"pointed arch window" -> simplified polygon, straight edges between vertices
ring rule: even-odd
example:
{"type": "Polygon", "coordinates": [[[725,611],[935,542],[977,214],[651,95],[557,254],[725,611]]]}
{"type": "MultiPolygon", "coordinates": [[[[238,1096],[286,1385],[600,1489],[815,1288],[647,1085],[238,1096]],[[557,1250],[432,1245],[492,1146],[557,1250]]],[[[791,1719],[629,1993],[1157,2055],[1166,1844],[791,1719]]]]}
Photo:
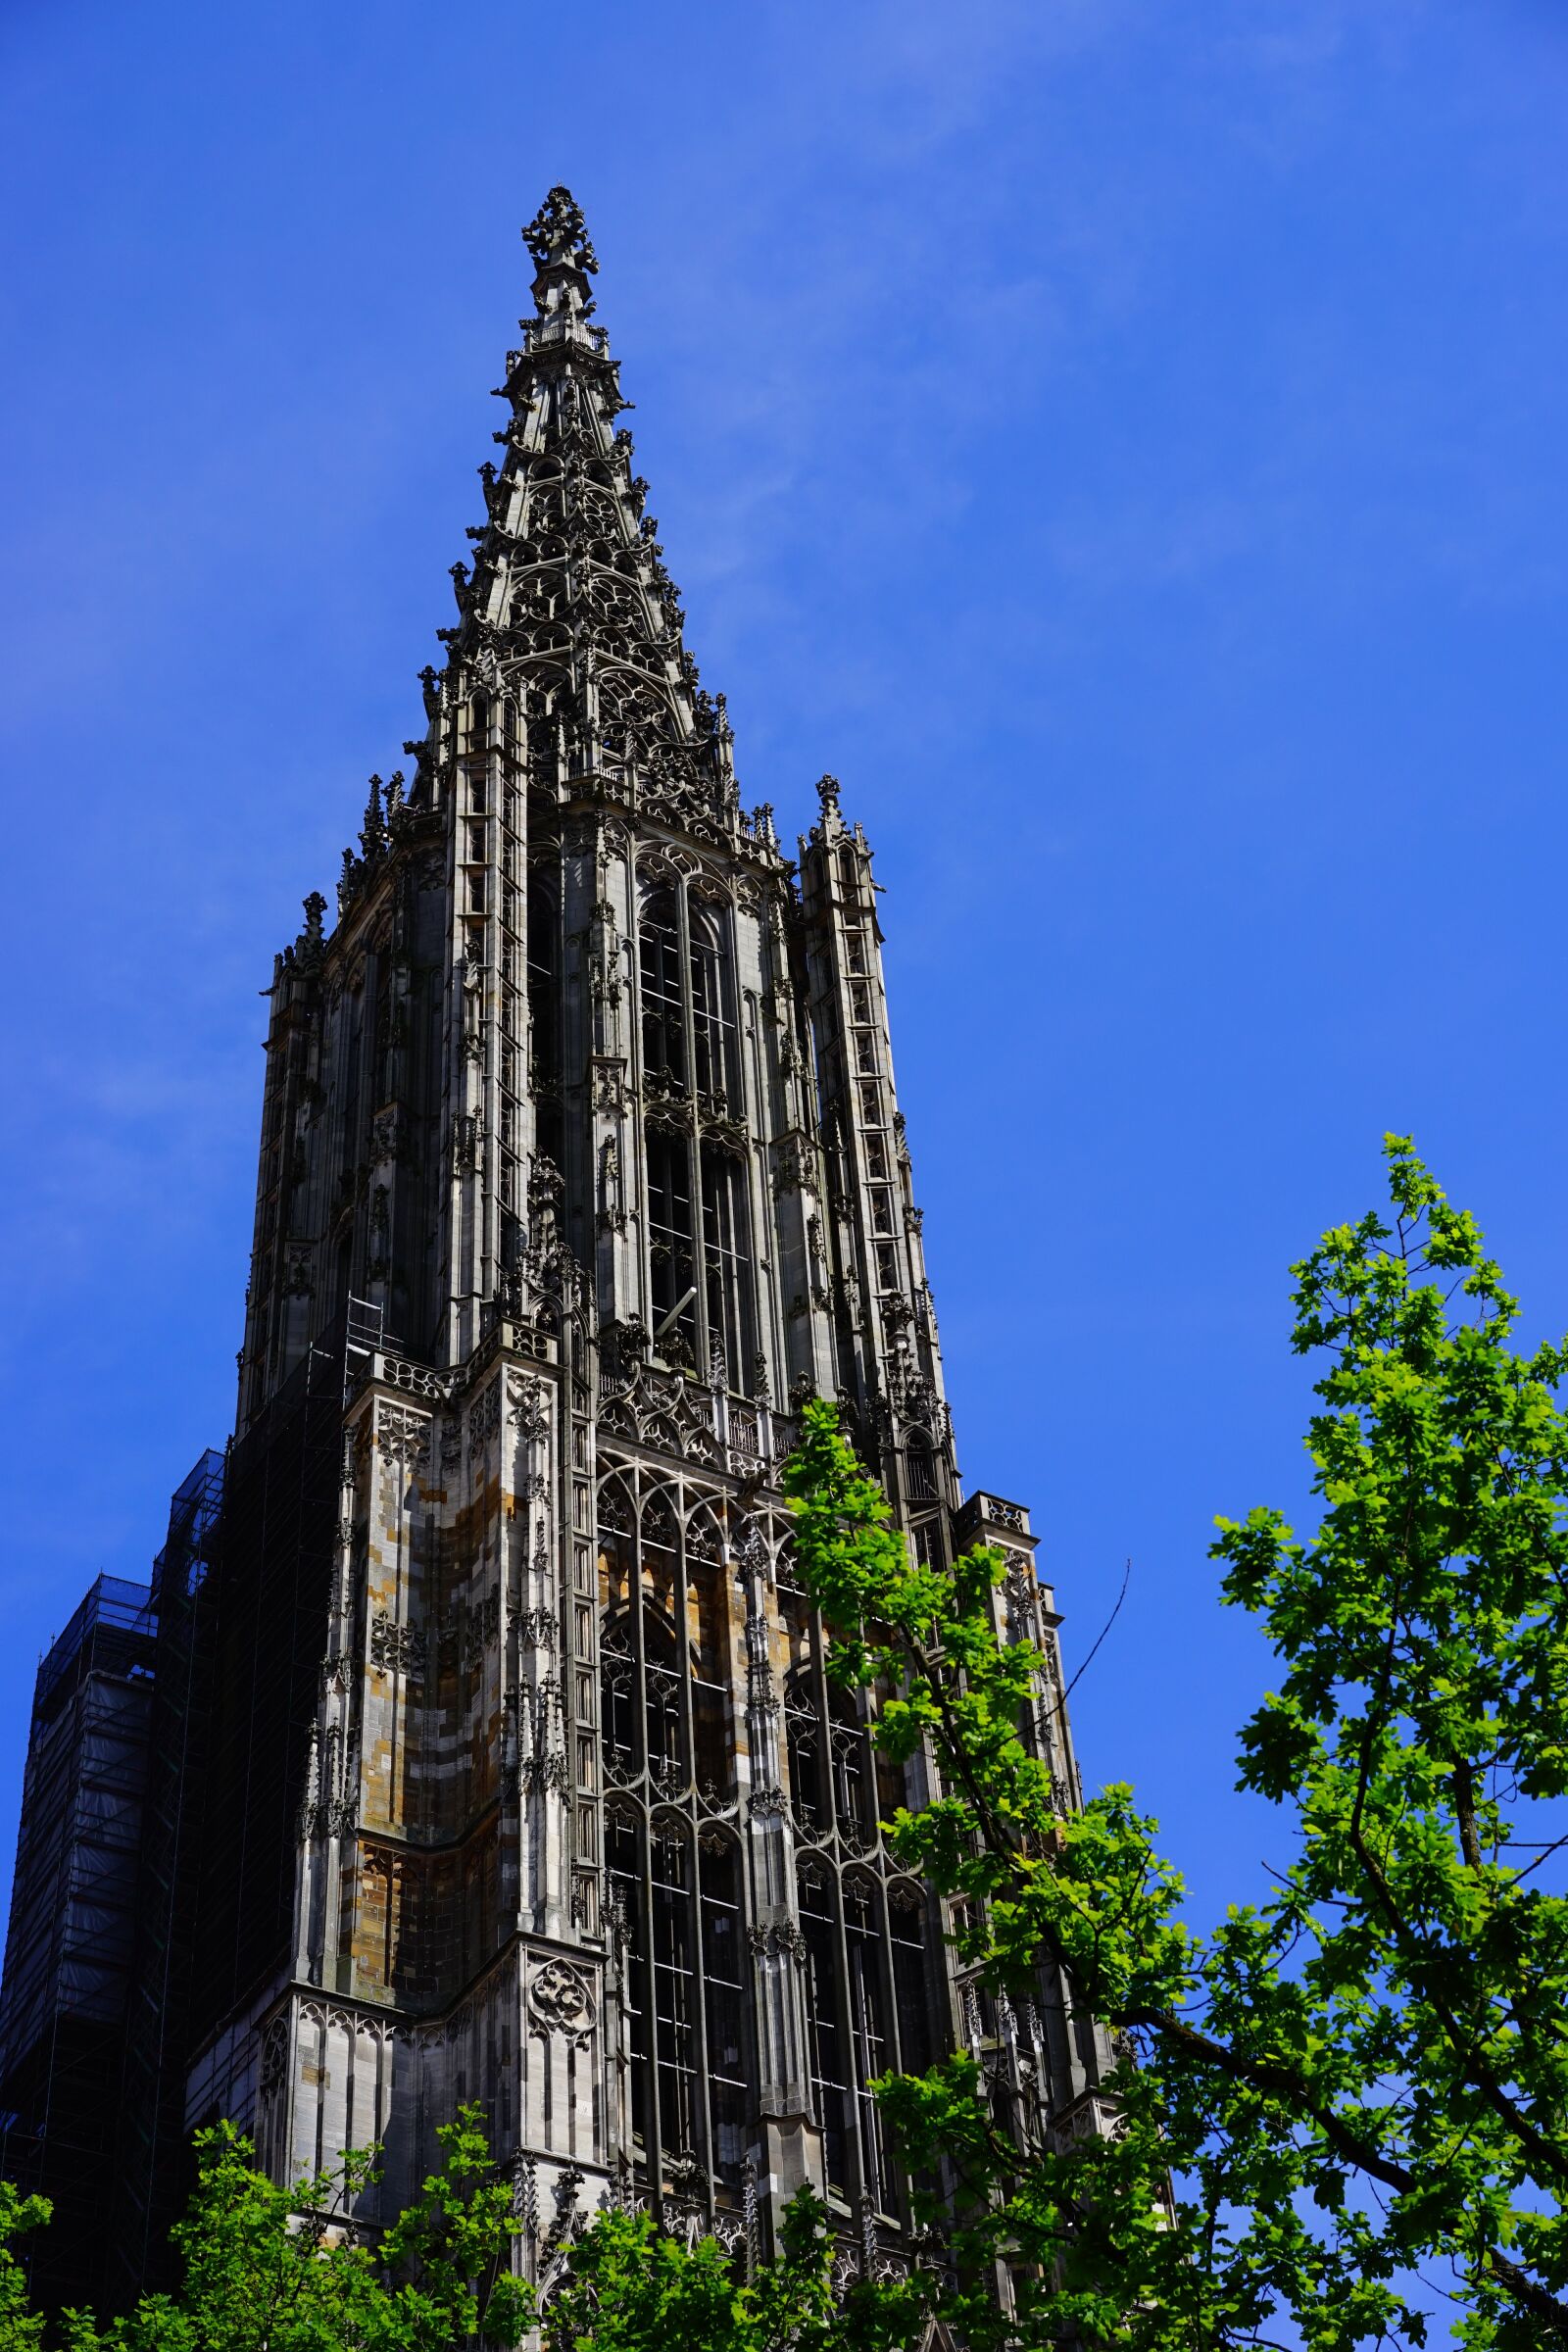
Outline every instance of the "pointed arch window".
{"type": "Polygon", "coordinates": [[[608,1620],[601,1640],[601,1709],[607,1778],[615,1784],[633,1780],[640,1766],[640,1711],[636,1703],[635,1665],[624,1624],[608,1620]]]}
{"type": "Polygon", "coordinates": [[[702,1151],[703,1240],[709,1353],[720,1352],[733,1380],[739,1377],[752,1360],[750,1262],[746,1245],[747,1221],[743,1166],[729,1150],[704,1143],[702,1151]]]}
{"type": "Polygon", "coordinates": [[[717,916],[713,908],[694,904],[690,908],[692,1021],[694,1079],[699,1094],[723,1106],[728,1102],[734,1058],[734,1021],[730,1004],[729,968],[720,938],[717,916]]]}
{"type": "Polygon", "coordinates": [[[791,1607],[781,1562],[780,1595],[797,1659],[784,1682],[784,1714],[791,1807],[798,1839],[799,1915],[808,1952],[807,2001],[813,2111],[821,2132],[829,2196],[856,2209],[862,2198],[879,2213],[897,2213],[903,2194],[868,2083],[887,2072],[926,2065],[938,2045],[946,1998],[940,1968],[928,1969],[923,1897],[915,1882],[897,1880],[897,1919],[890,1910],[886,1856],[878,1855],[879,1824],[905,1800],[904,1775],[874,1751],[861,1703],[823,1673],[824,1636],[819,1617],[791,1607]]]}
{"type": "Polygon", "coordinates": [[[396,1091],[394,1061],[396,1027],[392,1000],[392,976],[390,956],[384,943],[376,954],[377,972],[372,1030],[372,1109],[392,1101],[396,1091]]]}
{"type": "Polygon", "coordinates": [[[693,1851],[688,1836],[670,1824],[661,1824],[651,1836],[651,1911],[652,1985],[662,2147],[679,2163],[698,2159],[699,2050],[693,1941],[693,1851]]]}
{"type": "Polygon", "coordinates": [[[880,1930],[878,1891],[867,1878],[858,1874],[846,1879],[844,1916],[849,2019],[863,2183],[871,2206],[886,2211],[895,2202],[880,2111],[869,2084],[888,2072],[891,2055],[887,2033],[887,1957],[880,1930]]]}
{"type": "Polygon", "coordinates": [[[851,2155],[853,2126],[848,2078],[847,2038],[841,2031],[838,1992],[838,1919],[834,1877],[824,1866],[808,1862],[801,1868],[799,1887],[799,1917],[807,1947],[808,2023],[813,2106],[821,2135],[826,2184],[830,2195],[848,2203],[853,2185],[851,2155]]]}
{"type": "Polygon", "coordinates": [[[645,1749],[650,1779],[656,1789],[672,1790],[685,1783],[683,1717],[680,1665],[673,1627],[645,1607],[643,1619],[645,1685],[645,1749]]]}
{"type": "Polygon", "coordinates": [[[934,1457],[929,1444],[924,1438],[914,1437],[908,1441],[906,1457],[909,1500],[914,1503],[935,1502],[939,1496],[934,1457]]]}
{"type": "Polygon", "coordinates": [[[827,1827],[828,1809],[821,1774],[825,1739],[810,1686],[810,1667],[805,1665],[792,1671],[785,1692],[785,1725],[792,1809],[797,1829],[804,1837],[816,1838],[827,1827]]]}
{"type": "Polygon", "coordinates": [[[666,887],[653,892],[644,905],[639,930],[644,1071],[649,1078],[662,1078],[680,1090],[688,1083],[685,1009],[677,908],[674,891],[666,887]]]}
{"type": "Polygon", "coordinates": [[[527,922],[525,974],[528,1016],[528,1061],[530,1086],[535,1098],[535,1130],[538,1152],[559,1168],[564,1158],[564,1128],[560,1090],[563,1062],[562,1036],[563,1013],[560,906],[556,889],[541,872],[529,877],[526,898],[527,922]]]}
{"type": "Polygon", "coordinates": [[[852,1695],[835,1684],[829,1690],[829,1745],[835,1821],[842,1840],[853,1850],[865,1846],[874,1832],[874,1810],[866,1775],[867,1741],[852,1695]]]}
{"type": "Polygon", "coordinates": [[[534,1086],[559,1084],[561,1073],[561,958],[557,901],[553,890],[542,874],[531,877],[527,894],[527,986],[530,1040],[530,1075],[534,1086]]]}
{"type": "Polygon", "coordinates": [[[333,1041],[334,1051],[341,1055],[341,1116],[339,1129],[345,1157],[340,1181],[343,1194],[350,1199],[353,1173],[363,1153],[363,1141],[360,1130],[362,1095],[362,1055],[364,1049],[363,991],[347,998],[333,1041]]]}
{"type": "Polygon", "coordinates": [[[940,1526],[940,1514],[914,1520],[910,1533],[910,1542],[915,1559],[923,1567],[939,1571],[944,1564],[944,1549],[940,1526]]]}
{"type": "Polygon", "coordinates": [[[701,2169],[733,2205],[742,2190],[754,2064],[747,2005],[740,1855],[733,1833],[714,1821],[696,1791],[707,1765],[729,1781],[727,1594],[717,1528],[710,1511],[661,1483],[644,1489],[639,1507],[622,1473],[601,1487],[599,1521],[602,1715],[612,1794],[605,1818],[612,1909],[623,1924],[627,1941],[626,2011],[632,2052],[632,2127],[649,2180],[667,2188],[701,2169]]]}
{"type": "Polygon", "coordinates": [[[667,1358],[695,1364],[698,1342],[697,1295],[690,1145],[685,1135],[663,1130],[649,1131],[646,1150],[651,1283],[655,1344],[667,1358]]]}
{"type": "Polygon", "coordinates": [[[746,2153],[748,2109],[746,2015],[739,1855],[734,1840],[709,1832],[699,1838],[700,1910],[707,2017],[708,2068],[715,2172],[720,2179],[732,2181],[742,2177],[746,2153]]]}
{"type": "Polygon", "coordinates": [[[932,1991],[928,1968],[926,1897],[913,1882],[892,1882],[889,1886],[889,1921],[899,2044],[898,2067],[904,2073],[921,2073],[930,2065],[934,2048],[931,2028],[932,1991]]]}
{"type": "Polygon", "coordinates": [[[655,1348],[668,1359],[707,1371],[719,1358],[733,1381],[749,1369],[755,1350],[754,1291],[746,1162],[736,1155],[730,1106],[736,1097],[739,1065],[727,910],[692,895],[683,881],[660,881],[642,899],[638,934],[643,1086],[652,1116],[645,1132],[652,1326],[655,1348]]]}

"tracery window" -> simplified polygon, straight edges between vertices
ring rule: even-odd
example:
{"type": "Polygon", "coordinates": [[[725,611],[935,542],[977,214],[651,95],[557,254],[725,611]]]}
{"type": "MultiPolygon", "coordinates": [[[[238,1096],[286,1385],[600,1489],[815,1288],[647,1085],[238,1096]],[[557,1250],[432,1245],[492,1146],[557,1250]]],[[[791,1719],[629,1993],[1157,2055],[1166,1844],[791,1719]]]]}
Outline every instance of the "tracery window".
{"type": "Polygon", "coordinates": [[[733,1787],[728,1601],[716,1521],[705,1501],[654,1481],[635,1494],[628,1475],[612,1474],[600,1496],[601,1703],[608,1781],[606,1854],[612,1906],[624,1924],[628,1948],[627,2012],[632,2053],[633,2129],[649,2178],[665,2181],[696,2164],[719,2189],[739,2194],[743,2178],[751,2061],[744,1983],[740,1860],[733,1830],[714,1813],[733,1787]]]}
{"type": "Polygon", "coordinates": [[[865,1843],[874,1829],[873,1809],[869,1803],[866,1771],[867,1741],[851,1694],[835,1684],[829,1688],[829,1737],[834,1813],[840,1836],[853,1846],[865,1843]]]}
{"type": "Polygon", "coordinates": [[[377,948],[377,971],[372,1035],[372,1108],[390,1102],[394,1094],[396,1028],[392,1004],[392,975],[388,942],[377,948]]]}
{"type": "Polygon", "coordinates": [[[914,1502],[934,1501],[939,1498],[934,1460],[929,1444],[919,1438],[911,1438],[907,1446],[906,1457],[909,1498],[914,1502]]]}
{"type": "Polygon", "coordinates": [[[747,1224],[743,1166],[730,1151],[704,1145],[702,1160],[704,1268],[709,1350],[718,1348],[735,1377],[751,1362],[750,1301],[751,1298],[750,1265],[745,1244],[747,1224]]]}
{"type": "MultiPolygon", "coordinates": [[[[559,1169],[564,1155],[564,1123],[560,1093],[562,1069],[562,953],[559,903],[555,888],[541,872],[529,877],[526,899],[527,931],[525,976],[528,1021],[528,1060],[530,1084],[534,1094],[535,1130],[538,1152],[559,1169]]],[[[514,1133],[518,1124],[515,1104],[503,1107],[512,1116],[514,1133]]],[[[511,1056],[507,1054],[503,1066],[503,1080],[511,1056]]]]}
{"type": "Polygon", "coordinates": [[[707,1370],[718,1354],[733,1378],[750,1365],[756,1348],[746,1160],[738,1155],[730,1107],[736,1096],[738,1067],[733,980],[724,910],[693,898],[684,884],[661,882],[643,897],[638,929],[643,1082],[651,1114],[646,1136],[652,1333],[656,1349],[668,1359],[707,1370]]]}
{"type": "Polygon", "coordinates": [[[899,2046],[898,2066],[903,2073],[923,2072],[930,2064],[934,2053],[931,2027],[931,1988],[928,1974],[926,1927],[927,1897],[912,1882],[895,1882],[889,1888],[889,1922],[899,2046]]]}
{"type": "MultiPolygon", "coordinates": [[[[651,2191],[687,2196],[707,2179],[713,2206],[740,2202],[756,2083],[742,1856],[733,1810],[738,1660],[724,1547],[710,1499],[682,1481],[613,1466],[600,1484],[601,1717],[606,1773],[605,1853],[610,1908],[624,1930],[634,2159],[651,2191]]],[[[798,1831],[797,1878],[812,2110],[821,2128],[830,2195],[842,2211],[897,2212],[901,2197],[867,2082],[893,2068],[916,2069],[935,2055],[941,1962],[920,1886],[890,1872],[875,1826],[903,1798],[903,1770],[885,1765],[869,1742],[860,1702],[822,1676],[821,1628],[792,1577],[786,1546],[776,1588],[794,1663],[782,1681],[785,1767],[798,1831]]]]}
{"type": "Polygon", "coordinates": [[[693,1016],[694,1075],[698,1091],[721,1105],[728,1101],[734,1057],[734,1024],[729,1003],[729,970],[720,940],[717,915],[712,908],[691,904],[688,910],[691,941],[690,967],[693,1016]]]}
{"type": "Polygon", "coordinates": [[[652,893],[644,903],[639,929],[644,1070],[648,1078],[665,1078],[672,1086],[683,1089],[688,1081],[684,986],[675,892],[666,886],[652,893]]]}
{"type": "Polygon", "coordinates": [[[889,2069],[894,2054],[886,2028],[886,1957],[875,1883],[858,1872],[842,1882],[811,1855],[800,1864],[800,1922],[807,1944],[807,2027],[811,2052],[811,2090],[822,2137],[828,2195],[854,2205],[865,2193],[876,2211],[895,2211],[897,2193],[870,2083],[889,2069]]]}
{"type": "Polygon", "coordinates": [[[844,1914],[850,2024],[863,2185],[873,2207],[887,2211],[895,2198],[879,2108],[868,2084],[888,2071],[892,2055],[887,2036],[886,1954],[881,1933],[879,1887],[862,1873],[846,1879],[844,1914]]]}
{"type": "Polygon", "coordinates": [[[889,1876],[890,1859],[880,1847],[879,1826],[906,1800],[906,1773],[872,1745],[859,1700],[823,1674],[822,1628],[781,1558],[777,1589],[794,1662],[783,1684],[783,1715],[791,1809],[796,1831],[799,1916],[808,1952],[807,2013],[813,2111],[822,2133],[829,2196],[855,2210],[863,2198],[880,2213],[897,2214],[903,2196],[868,2082],[890,2070],[922,2068],[935,2055],[942,1984],[932,1975],[925,1894],[915,1882],[889,1876]]]}
{"type": "Polygon", "coordinates": [[[554,892],[542,874],[531,877],[527,897],[527,994],[528,998],[530,1069],[533,1085],[558,1083],[561,1075],[561,972],[558,910],[554,892]]]}
{"type": "Polygon", "coordinates": [[[708,2066],[717,2174],[727,2181],[740,2178],[745,2159],[748,2099],[744,1976],[739,1849],[732,1838],[712,1835],[699,1840],[703,1962],[707,1991],[708,2066]]]}
{"type": "Polygon", "coordinates": [[[785,1688],[785,1723],[792,1807],[797,1827],[807,1837],[819,1836],[829,1825],[829,1809],[821,1771],[826,1740],[810,1686],[810,1666],[794,1669],[785,1688]]]}
{"type": "Polygon", "coordinates": [[[698,1986],[692,1936],[692,1854],[686,1833],[667,1822],[657,1826],[651,1838],[651,1943],[660,2134],[663,2148],[681,2159],[698,2156],[697,2079],[699,2055],[694,1997],[698,1986]]]}
{"type": "Polygon", "coordinates": [[[799,1916],[807,1947],[807,2006],[813,2101],[822,2138],[825,2175],[829,2194],[848,2202],[853,2186],[851,2157],[853,2134],[845,2040],[840,2029],[837,1976],[838,1920],[834,1877],[821,1865],[808,1860],[801,1865],[799,1876],[799,1916]]]}
{"type": "Polygon", "coordinates": [[[656,1345],[667,1355],[676,1356],[682,1351],[695,1363],[698,1340],[693,1219],[690,1174],[690,1144],[682,1134],[651,1129],[646,1140],[653,1325],[656,1345]]]}
{"type": "MultiPolygon", "coordinates": [[[[879,1882],[858,1870],[840,1878],[819,1856],[806,1855],[798,1866],[799,1912],[808,1959],[808,2025],[814,2109],[821,2132],[829,2195],[854,2205],[864,2195],[876,2210],[896,2211],[897,2192],[876,2102],[867,2085],[894,2063],[894,2045],[889,2030],[891,1945],[884,1939],[879,1882]]],[[[910,2047],[929,2047],[929,2033],[912,2026],[910,2047]]],[[[910,1980],[909,1998],[924,2000],[923,1984],[910,1980]]]]}
{"type": "Polygon", "coordinates": [[[940,1514],[915,1521],[911,1531],[910,1540],[916,1561],[923,1567],[936,1570],[944,1566],[944,1554],[940,1527],[940,1514]]]}

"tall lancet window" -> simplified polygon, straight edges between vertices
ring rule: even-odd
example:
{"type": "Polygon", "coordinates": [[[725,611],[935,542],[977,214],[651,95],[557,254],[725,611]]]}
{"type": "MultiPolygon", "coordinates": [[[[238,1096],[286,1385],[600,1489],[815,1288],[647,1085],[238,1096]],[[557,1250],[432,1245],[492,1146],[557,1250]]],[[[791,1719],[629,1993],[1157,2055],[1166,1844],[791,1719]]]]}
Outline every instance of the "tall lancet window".
{"type": "Polygon", "coordinates": [[[668,1088],[684,1090],[688,1082],[685,1005],[676,896],[672,889],[664,888],[654,891],[645,903],[639,928],[642,991],[643,1054],[645,1077],[652,1082],[663,1081],[668,1088]]]}
{"type": "Polygon", "coordinates": [[[371,1050],[372,1069],[370,1108],[378,1108],[391,1101],[395,1093],[395,1050],[398,1040],[392,1001],[392,980],[390,939],[384,936],[375,945],[376,981],[371,1050]]]}
{"type": "Polygon", "coordinates": [[[698,1340],[697,1298],[689,1141],[681,1133],[650,1129],[647,1140],[648,1211],[653,1321],[656,1347],[670,1359],[695,1362],[698,1340]]]}
{"type": "Polygon", "coordinates": [[[906,2201],[867,2084],[890,2071],[926,2063],[945,1994],[926,1975],[926,1927],[919,1888],[897,1874],[880,1829],[905,1800],[902,1774],[889,1766],[880,1774],[866,1720],[857,1699],[824,1674],[824,1632],[785,1555],[780,1559],[778,1589],[782,1621],[793,1661],[783,1683],[783,1719],[801,1930],[806,1943],[808,2013],[813,2113],[821,2131],[829,2200],[896,2216],[906,2201]]]}
{"type": "Polygon", "coordinates": [[[690,957],[694,1081],[699,1096],[721,1112],[728,1107],[735,1062],[735,1044],[729,967],[719,934],[719,917],[713,907],[691,904],[688,910],[691,943],[690,957]]]}
{"type": "Polygon", "coordinates": [[[743,1163],[727,1149],[705,1143],[702,1157],[704,1274],[710,1357],[721,1353],[731,1385],[738,1385],[752,1360],[753,1348],[750,1324],[751,1271],[746,1246],[747,1225],[743,1163]]]}
{"type": "Polygon", "coordinates": [[[609,1791],[606,1838],[612,1906],[627,1948],[626,2008],[632,2054],[634,2154],[647,2180],[688,2193],[693,2179],[706,2175],[718,2200],[733,2205],[742,2191],[751,2067],[743,1958],[740,1860],[733,1825],[719,1816],[731,1780],[729,1598],[717,1524],[706,1500],[652,1478],[637,1486],[630,1472],[606,1477],[600,1492],[601,1696],[609,1791]]]}
{"type": "Polygon", "coordinates": [[[530,1072],[533,1085],[559,1083],[561,1072],[560,1026],[560,950],[557,908],[554,891],[542,875],[533,876],[528,888],[527,985],[530,1031],[530,1072]]]}
{"type": "Polygon", "coordinates": [[[562,1055],[561,942],[559,908],[555,890],[544,874],[530,876],[527,896],[526,982],[527,986],[529,1077],[535,1102],[539,1151],[559,1167],[563,1156],[561,1097],[562,1055]]]}
{"type": "Polygon", "coordinates": [[[638,931],[643,1085],[648,1117],[646,1148],[651,1320],[655,1349],[668,1359],[707,1370],[719,1361],[734,1386],[752,1366],[756,1344],[747,1170],[733,1117],[739,1095],[733,968],[727,908],[695,897],[685,881],[659,882],[643,895],[638,931]]]}

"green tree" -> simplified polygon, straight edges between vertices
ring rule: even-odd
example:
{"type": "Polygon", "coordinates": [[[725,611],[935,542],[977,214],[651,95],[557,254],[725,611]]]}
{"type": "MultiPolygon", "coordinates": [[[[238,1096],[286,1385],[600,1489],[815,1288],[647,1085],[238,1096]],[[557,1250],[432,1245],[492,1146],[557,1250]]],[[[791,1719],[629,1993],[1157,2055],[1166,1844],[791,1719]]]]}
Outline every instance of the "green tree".
{"type": "Polygon", "coordinates": [[[397,2284],[394,2305],[401,2330],[396,2340],[412,2352],[443,2352],[456,2340],[510,2348],[518,2342],[533,2318],[533,2298],[527,2286],[511,2273],[508,2257],[519,2226],[514,2218],[511,2184],[496,2174],[476,2104],[462,2108],[455,2122],[436,2131],[445,2163],[424,2180],[422,2190],[387,2231],[380,2249],[381,2261],[397,2284]]]}
{"type": "Polygon", "coordinates": [[[0,2181],[0,2352],[35,2352],[42,2336],[42,2319],[30,2310],[25,2274],[14,2251],[14,2239],[49,2222],[52,2208],[47,2200],[39,2196],[23,2197],[10,2182],[0,2181]]]}
{"type": "Polygon", "coordinates": [[[871,2289],[860,2284],[840,2295],[833,2288],[826,2208],[809,2190],[802,2190],[785,2210],[780,2250],[751,2283],[738,2282],[731,2260],[712,2238],[691,2245],[659,2230],[647,2214],[601,2213],[573,2248],[566,2283],[548,2305],[545,2332],[553,2352],[664,2352],[676,2344],[685,2352],[898,2352],[920,2339],[922,2305],[916,2288],[871,2289]]]}
{"type": "Polygon", "coordinates": [[[1049,1962],[1115,2037],[1120,2130],[1064,2149],[989,2107],[968,2059],[880,2086],[884,2108],[910,2163],[950,2163],[959,2190],[954,2317],[970,2341],[1179,2351],[1269,2343],[1286,2316],[1312,2352],[1428,2338],[1411,2277],[1436,2269],[1468,2352],[1519,2352],[1568,2340],[1568,1903],[1552,1879],[1568,1788],[1568,1422],[1558,1402],[1568,1352],[1512,1346],[1517,1311],[1470,1215],[1452,1208],[1406,1140],[1387,1140],[1392,1210],[1330,1232],[1295,1272],[1294,1348],[1320,1363],[1307,1441],[1322,1515],[1305,1544],[1269,1508],[1217,1526],[1225,1599],[1259,1618],[1283,1672],[1240,1734],[1240,1784],[1281,1808],[1289,1851],[1270,1888],[1200,1936],[1181,1918],[1182,1884],[1120,1786],[1065,1813],[1024,1729],[1042,1702],[1036,1654],[993,1633],[998,1555],[976,1551],[943,1574],[915,1564],[825,1405],[808,1405],[788,1477],[803,1569],[832,1630],[834,1672],[881,1691],[877,1740],[900,1758],[929,1739],[943,1774],[938,1800],[892,1825],[898,1857],[968,1903],[959,1950],[994,1988],[1026,1991],[1049,1962]],[[1016,2315],[999,2317],[985,2276],[1000,2258],[1018,2280],[1016,2315]]]}
{"type": "Polygon", "coordinates": [[[375,2249],[364,2242],[350,2218],[356,2199],[374,2178],[373,2156],[351,2153],[333,2170],[281,2188],[256,2168],[252,2144],[226,2122],[197,2133],[198,2180],[186,2213],[172,2233],[184,2273],[177,2292],[143,2297],[130,2313],[100,2328],[89,2313],[70,2312],[63,2323],[69,2352],[445,2352],[464,2342],[509,2349],[519,2341],[533,2313],[530,2292],[505,2269],[514,2230],[509,2186],[497,2180],[476,2106],[437,2132],[445,2161],[375,2249]]]}

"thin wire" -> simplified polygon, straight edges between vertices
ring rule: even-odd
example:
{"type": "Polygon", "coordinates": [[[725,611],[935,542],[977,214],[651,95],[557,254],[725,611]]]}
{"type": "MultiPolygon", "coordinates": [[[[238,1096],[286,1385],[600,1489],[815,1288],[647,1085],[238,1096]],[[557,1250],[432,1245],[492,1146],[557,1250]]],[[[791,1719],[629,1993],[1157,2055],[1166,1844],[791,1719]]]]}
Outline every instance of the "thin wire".
{"type": "Polygon", "coordinates": [[[1127,1594],[1133,1564],[1130,1557],[1126,1560],[1121,1587],[1115,1603],[1102,1629],[1077,1670],[1062,1691],[1053,1712],[1058,1719],[1064,1711],[1068,1697],[1092,1662],[1114,1624],[1127,1594]]]}

